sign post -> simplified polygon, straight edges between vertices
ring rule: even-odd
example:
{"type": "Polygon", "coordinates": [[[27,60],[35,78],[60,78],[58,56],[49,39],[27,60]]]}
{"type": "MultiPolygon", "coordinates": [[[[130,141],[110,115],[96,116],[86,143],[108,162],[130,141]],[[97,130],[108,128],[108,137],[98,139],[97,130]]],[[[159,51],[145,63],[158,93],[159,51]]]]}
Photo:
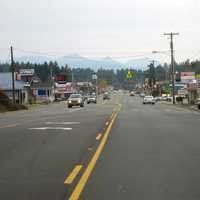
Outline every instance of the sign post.
{"type": "Polygon", "coordinates": [[[133,73],[129,70],[127,73],[126,77],[128,80],[132,79],[133,75],[133,73]]]}

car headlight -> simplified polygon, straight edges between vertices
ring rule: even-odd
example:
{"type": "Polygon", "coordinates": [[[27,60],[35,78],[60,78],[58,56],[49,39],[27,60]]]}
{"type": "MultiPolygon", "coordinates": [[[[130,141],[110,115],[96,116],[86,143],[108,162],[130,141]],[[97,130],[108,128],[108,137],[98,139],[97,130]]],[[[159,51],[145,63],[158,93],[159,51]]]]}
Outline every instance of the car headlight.
{"type": "Polygon", "coordinates": [[[69,100],[68,103],[71,103],[71,100],[69,100]]]}
{"type": "Polygon", "coordinates": [[[81,100],[78,100],[78,103],[81,103],[81,100]]]}

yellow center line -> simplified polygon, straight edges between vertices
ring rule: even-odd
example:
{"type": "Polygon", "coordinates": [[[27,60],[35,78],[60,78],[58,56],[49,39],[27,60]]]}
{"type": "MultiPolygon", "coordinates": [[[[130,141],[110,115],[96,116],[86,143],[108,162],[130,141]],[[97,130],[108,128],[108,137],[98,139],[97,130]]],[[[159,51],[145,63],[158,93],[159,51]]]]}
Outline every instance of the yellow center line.
{"type": "Polygon", "coordinates": [[[69,175],[64,182],[64,184],[71,184],[74,180],[80,171],[82,167],[82,165],[77,165],[69,175]]]}
{"type": "Polygon", "coordinates": [[[96,138],[96,140],[100,140],[100,139],[102,135],[103,134],[99,133],[96,138]]]}
{"type": "Polygon", "coordinates": [[[114,122],[117,116],[121,107],[120,105],[118,111],[118,112],[116,112],[107,129],[102,140],[95,153],[87,167],[78,183],[75,188],[69,199],[70,200],[78,200],[92,172],[100,156],[105,145],[109,135],[114,122]]]}
{"type": "Polygon", "coordinates": [[[4,125],[0,126],[0,129],[7,128],[11,128],[17,126],[19,124],[7,124],[9,125],[4,125]]]}

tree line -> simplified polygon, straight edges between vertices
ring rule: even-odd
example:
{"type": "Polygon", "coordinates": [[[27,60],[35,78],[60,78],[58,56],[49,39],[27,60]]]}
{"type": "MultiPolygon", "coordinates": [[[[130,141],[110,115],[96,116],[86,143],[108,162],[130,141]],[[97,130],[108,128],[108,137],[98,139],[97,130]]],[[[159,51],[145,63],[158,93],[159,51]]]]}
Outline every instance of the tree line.
{"type": "MultiPolygon", "coordinates": [[[[146,77],[154,81],[160,81],[169,80],[170,74],[170,65],[166,64],[155,66],[153,64],[149,64],[146,70],[137,70],[131,69],[133,76],[132,80],[127,80],[126,75],[130,69],[119,69],[115,70],[111,69],[105,69],[101,68],[96,71],[90,68],[71,68],[67,65],[63,66],[59,66],[56,62],[46,62],[42,64],[35,64],[27,62],[28,63],[21,63],[15,62],[15,68],[17,72],[21,69],[35,69],[35,76],[39,78],[43,82],[48,82],[51,77],[51,70],[54,77],[55,76],[60,74],[64,75],[66,81],[71,82],[72,80],[77,81],[87,81],[92,82],[92,75],[97,74],[99,80],[105,80],[109,85],[113,85],[116,87],[121,88],[128,87],[128,85],[133,84],[142,83],[146,77]]],[[[200,74],[200,60],[192,61],[186,60],[185,62],[177,63],[176,62],[175,69],[177,72],[186,71],[192,71],[200,74]]],[[[6,63],[0,63],[0,72],[10,72],[11,68],[10,64],[6,63]]]]}
{"type": "MultiPolygon", "coordinates": [[[[50,62],[48,63],[46,62],[42,64],[35,64],[27,62],[28,63],[23,63],[15,62],[15,70],[18,71],[21,69],[34,69],[35,73],[35,77],[39,78],[42,82],[46,82],[50,81],[51,77],[51,70],[53,76],[60,75],[60,74],[64,75],[65,79],[67,82],[76,81],[87,82],[85,81],[93,82],[92,77],[93,74],[96,74],[98,78],[98,81],[104,80],[109,85],[113,85],[119,88],[122,88],[124,84],[126,84],[127,81],[126,76],[128,72],[129,69],[117,69],[116,71],[112,69],[107,69],[101,68],[96,71],[90,68],[71,68],[67,65],[63,66],[59,66],[56,62],[50,62]]],[[[143,71],[141,70],[132,70],[133,76],[132,82],[133,81],[135,81],[142,80],[143,76],[143,71]]],[[[0,72],[11,72],[11,68],[10,64],[6,63],[0,63],[0,72]]]]}

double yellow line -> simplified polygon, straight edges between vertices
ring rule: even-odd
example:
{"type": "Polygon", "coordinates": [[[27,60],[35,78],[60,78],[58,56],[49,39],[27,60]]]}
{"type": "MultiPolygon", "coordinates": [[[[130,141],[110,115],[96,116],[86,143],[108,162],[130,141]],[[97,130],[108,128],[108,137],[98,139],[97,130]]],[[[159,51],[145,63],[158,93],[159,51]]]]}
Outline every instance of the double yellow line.
{"type": "Polygon", "coordinates": [[[88,165],[82,176],[79,181],[69,199],[70,200],[78,200],[89,178],[100,156],[105,145],[109,135],[114,122],[115,122],[117,116],[121,108],[121,105],[119,105],[118,110],[114,113],[109,125],[108,126],[104,135],[99,146],[98,147],[94,155],[88,165]]]}

